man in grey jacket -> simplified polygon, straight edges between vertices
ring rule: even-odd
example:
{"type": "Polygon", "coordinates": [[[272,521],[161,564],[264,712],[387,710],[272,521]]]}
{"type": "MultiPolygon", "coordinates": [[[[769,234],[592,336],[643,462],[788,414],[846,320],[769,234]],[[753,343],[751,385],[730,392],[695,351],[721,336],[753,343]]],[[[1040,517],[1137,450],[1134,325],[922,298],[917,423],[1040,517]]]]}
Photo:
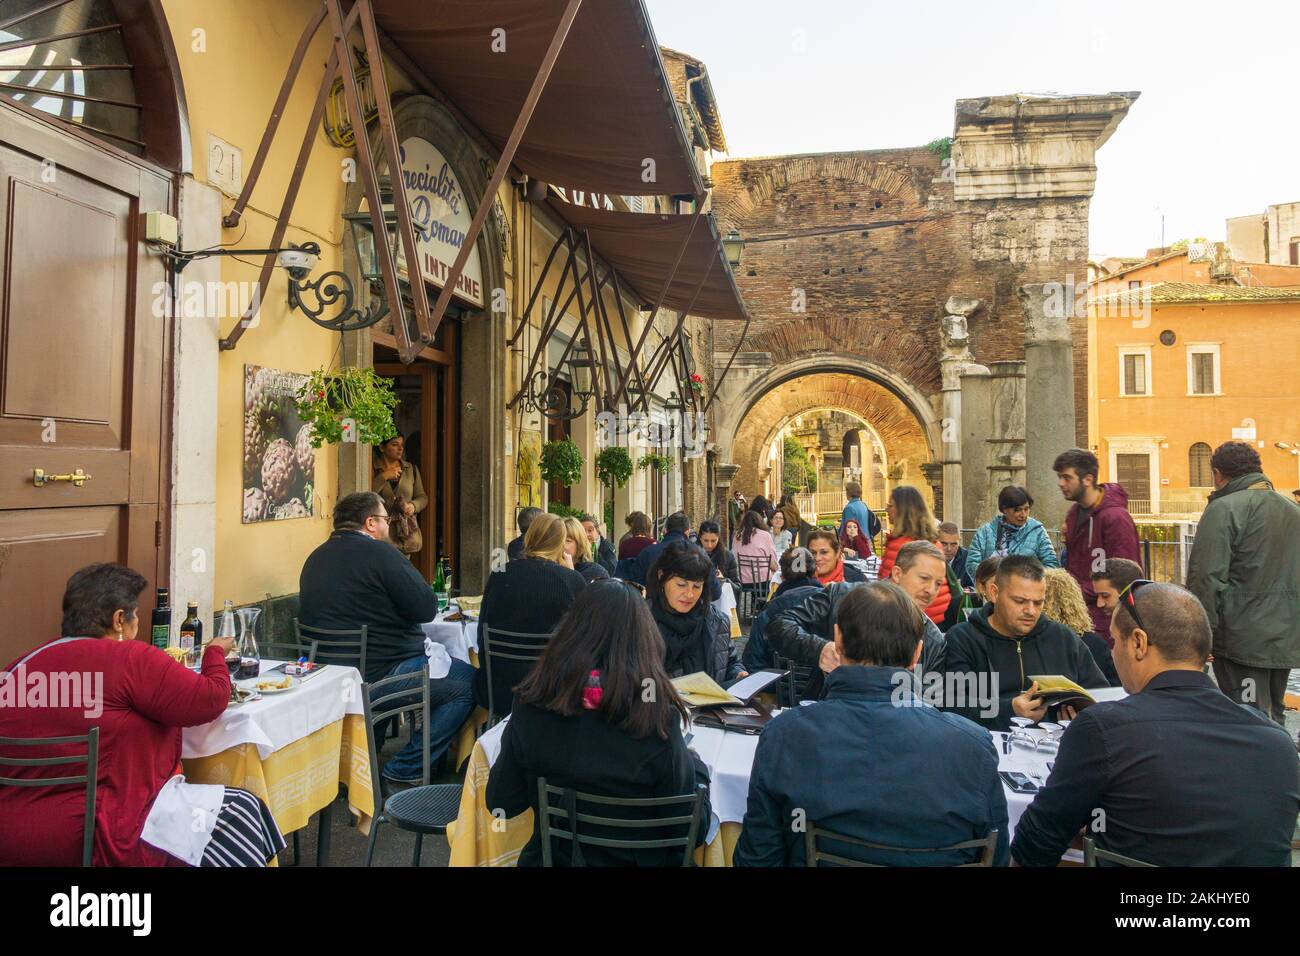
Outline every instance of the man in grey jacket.
{"type": "MultiPolygon", "coordinates": [[[[820,695],[825,676],[841,664],[839,653],[832,638],[837,606],[844,596],[864,582],[850,583],[843,582],[830,584],[797,606],[777,615],[769,621],[765,637],[779,655],[814,668],[813,677],[803,696],[816,698],[820,695]]],[[[933,602],[946,578],[946,563],[942,551],[933,543],[913,540],[901,548],[891,573],[893,582],[903,588],[922,611],[933,602]]],[[[944,634],[923,612],[925,623],[919,672],[943,673],[946,650],[944,634]]]]}
{"type": "Polygon", "coordinates": [[[1210,458],[1215,489],[1197,528],[1187,568],[1187,587],[1199,599],[1209,618],[1213,636],[1213,671],[1221,691],[1234,701],[1255,706],[1279,724],[1284,724],[1284,697],[1289,670],[1300,666],[1300,508],[1277,492],[1262,472],[1261,458],[1255,448],[1245,442],[1230,442],[1220,445],[1210,458]]]}

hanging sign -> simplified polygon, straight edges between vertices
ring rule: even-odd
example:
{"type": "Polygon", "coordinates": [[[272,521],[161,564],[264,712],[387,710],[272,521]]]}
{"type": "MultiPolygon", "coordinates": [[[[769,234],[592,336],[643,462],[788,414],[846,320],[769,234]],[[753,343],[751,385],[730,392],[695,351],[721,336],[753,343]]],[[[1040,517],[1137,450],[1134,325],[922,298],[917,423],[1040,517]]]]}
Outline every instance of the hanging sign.
{"type": "MultiPolygon", "coordinates": [[[[472,220],[470,203],[442,153],[426,140],[413,136],[403,141],[400,148],[404,186],[410,208],[422,273],[426,281],[442,288],[463,245],[472,220]]],[[[478,248],[471,251],[454,291],[457,297],[480,308],[485,304],[481,263],[478,248]]],[[[406,275],[404,252],[397,243],[397,260],[399,273],[406,275]]]]}

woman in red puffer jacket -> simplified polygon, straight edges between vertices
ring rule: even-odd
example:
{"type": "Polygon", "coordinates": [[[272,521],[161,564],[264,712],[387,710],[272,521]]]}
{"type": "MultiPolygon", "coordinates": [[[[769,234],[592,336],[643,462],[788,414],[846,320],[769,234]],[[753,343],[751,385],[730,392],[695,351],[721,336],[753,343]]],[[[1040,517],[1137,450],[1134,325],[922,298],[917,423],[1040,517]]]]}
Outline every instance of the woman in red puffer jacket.
{"type": "MultiPolygon", "coordinates": [[[[899,551],[903,545],[915,540],[937,541],[938,533],[936,521],[918,490],[911,486],[897,486],[892,490],[886,509],[890,530],[881,559],[879,574],[880,579],[889,579],[899,551]]],[[[942,624],[954,598],[945,580],[935,599],[925,610],[926,615],[937,625],[942,624]]]]}

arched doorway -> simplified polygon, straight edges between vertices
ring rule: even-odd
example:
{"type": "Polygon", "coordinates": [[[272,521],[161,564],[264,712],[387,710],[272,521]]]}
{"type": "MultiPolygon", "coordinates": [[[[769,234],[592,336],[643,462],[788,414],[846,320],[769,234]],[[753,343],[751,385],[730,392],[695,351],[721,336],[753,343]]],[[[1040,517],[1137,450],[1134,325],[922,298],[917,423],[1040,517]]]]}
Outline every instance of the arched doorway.
{"type": "Polygon", "coordinates": [[[149,579],[140,614],[150,614],[154,588],[169,581],[172,309],[158,294],[169,287],[163,259],[146,248],[139,219],[145,210],[176,214],[175,174],[189,165],[187,121],[171,37],[157,0],[22,0],[5,4],[0,46],[0,291],[0,376],[5,382],[0,408],[0,614],[0,662],[60,634],[59,590],[76,568],[105,561],[128,564],[149,579]],[[46,476],[74,476],[80,471],[83,480],[45,481],[46,476]]]}

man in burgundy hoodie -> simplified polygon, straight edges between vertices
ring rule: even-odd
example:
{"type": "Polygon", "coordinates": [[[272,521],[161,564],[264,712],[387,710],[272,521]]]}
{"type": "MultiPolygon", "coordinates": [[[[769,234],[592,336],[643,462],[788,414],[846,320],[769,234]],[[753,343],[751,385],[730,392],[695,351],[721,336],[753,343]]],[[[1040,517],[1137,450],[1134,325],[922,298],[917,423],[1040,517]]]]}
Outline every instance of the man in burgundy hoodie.
{"type": "Polygon", "coordinates": [[[1074,503],[1067,515],[1064,566],[1078,582],[1083,592],[1096,630],[1110,643],[1110,612],[1097,607],[1091,574],[1109,559],[1124,558],[1140,564],[1140,548],[1135,522],[1127,510],[1128,494],[1119,483],[1098,484],[1099,466],[1097,457],[1089,450],[1074,448],[1059,454],[1053,465],[1063,497],[1074,503]]]}

